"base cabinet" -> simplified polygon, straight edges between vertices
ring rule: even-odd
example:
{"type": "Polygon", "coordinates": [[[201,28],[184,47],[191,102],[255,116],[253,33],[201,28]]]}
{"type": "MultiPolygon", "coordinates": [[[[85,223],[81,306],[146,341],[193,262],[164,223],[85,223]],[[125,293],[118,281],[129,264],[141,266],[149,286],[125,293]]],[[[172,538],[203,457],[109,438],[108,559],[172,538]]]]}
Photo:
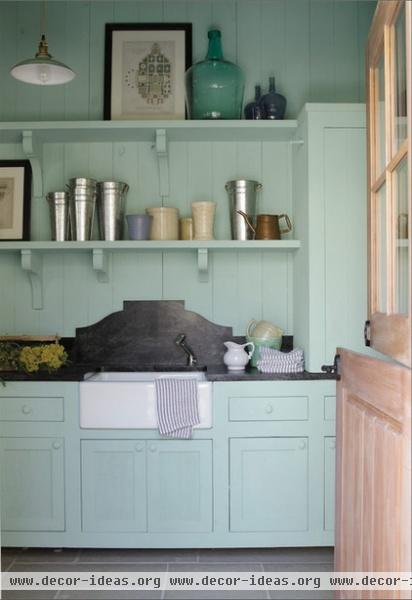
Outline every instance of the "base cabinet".
{"type": "Polygon", "coordinates": [[[0,441],[1,465],[1,522],[3,531],[61,531],[65,530],[64,497],[64,442],[62,438],[2,437],[0,441]]]}
{"type": "Polygon", "coordinates": [[[308,503],[308,438],[282,437],[274,438],[243,438],[230,440],[230,531],[301,531],[307,529],[308,525],[307,507],[308,503]]]}
{"type": "Polygon", "coordinates": [[[183,532],[207,532],[212,530],[212,442],[208,440],[174,441],[154,440],[82,440],[82,530],[86,532],[151,532],[156,533],[183,532]]]}

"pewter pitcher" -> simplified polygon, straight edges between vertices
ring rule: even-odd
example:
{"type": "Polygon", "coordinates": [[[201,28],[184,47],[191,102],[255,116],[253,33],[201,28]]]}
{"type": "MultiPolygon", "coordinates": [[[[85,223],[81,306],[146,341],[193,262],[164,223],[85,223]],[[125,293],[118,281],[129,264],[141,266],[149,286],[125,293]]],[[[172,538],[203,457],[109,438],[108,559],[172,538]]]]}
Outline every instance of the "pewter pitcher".
{"type": "Polygon", "coordinates": [[[239,240],[248,240],[253,239],[253,233],[242,216],[237,211],[241,211],[247,215],[250,222],[254,225],[256,220],[257,198],[257,192],[262,189],[262,185],[256,181],[241,179],[226,182],[225,188],[228,193],[230,210],[231,230],[232,239],[239,240]]]}

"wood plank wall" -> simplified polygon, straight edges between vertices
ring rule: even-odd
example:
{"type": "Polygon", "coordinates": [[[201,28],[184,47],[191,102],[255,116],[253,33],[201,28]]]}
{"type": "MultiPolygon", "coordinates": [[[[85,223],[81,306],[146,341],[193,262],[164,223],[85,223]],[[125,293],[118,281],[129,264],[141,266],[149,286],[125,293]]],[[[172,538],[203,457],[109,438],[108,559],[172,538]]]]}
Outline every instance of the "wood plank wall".
{"type": "MultiPolygon", "coordinates": [[[[241,65],[246,71],[246,99],[251,97],[255,82],[265,83],[270,73],[276,75],[279,90],[288,98],[288,117],[295,118],[305,101],[363,101],[363,50],[375,2],[330,2],[322,0],[298,0],[132,1],[90,2],[48,1],[48,34],[51,53],[77,70],[77,78],[68,86],[44,89],[15,82],[7,73],[11,65],[34,53],[39,31],[41,8],[40,2],[0,2],[0,120],[31,120],[100,119],[102,115],[104,28],[106,22],[191,21],[194,28],[194,60],[202,59],[206,51],[206,34],[210,24],[222,28],[225,57],[241,65]]],[[[110,283],[99,283],[91,268],[91,259],[88,253],[44,256],[45,306],[43,311],[32,310],[29,283],[19,267],[17,256],[0,256],[0,333],[12,333],[73,335],[75,327],[88,324],[121,307],[124,299],[185,299],[187,307],[216,322],[233,326],[236,334],[242,334],[250,317],[270,319],[293,334],[292,254],[257,252],[217,252],[212,255],[209,283],[198,283],[195,253],[120,253],[114,255],[110,283]]],[[[195,200],[215,200],[217,204],[215,235],[221,239],[229,238],[229,214],[224,182],[237,177],[256,179],[264,184],[258,212],[287,213],[295,220],[292,199],[291,149],[288,143],[176,143],[170,144],[171,193],[169,205],[178,206],[182,215],[190,214],[190,203],[195,200]]],[[[44,144],[45,191],[62,188],[68,178],[81,175],[126,180],[130,186],[127,213],[140,212],[147,206],[159,205],[157,163],[150,143],[44,144]]],[[[49,239],[48,207],[45,200],[37,200],[32,207],[32,239],[49,239]]],[[[0,158],[23,158],[20,147],[2,144],[0,138],[0,158]]]]}

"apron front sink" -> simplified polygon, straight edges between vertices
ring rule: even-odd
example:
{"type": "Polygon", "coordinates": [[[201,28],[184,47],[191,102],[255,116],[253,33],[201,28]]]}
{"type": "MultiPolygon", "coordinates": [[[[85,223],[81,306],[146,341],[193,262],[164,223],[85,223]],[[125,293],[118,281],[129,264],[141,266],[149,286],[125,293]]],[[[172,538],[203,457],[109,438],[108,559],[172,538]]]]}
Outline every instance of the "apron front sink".
{"type": "Polygon", "coordinates": [[[116,372],[112,371],[85,375],[85,381],[80,383],[80,427],[85,428],[116,429],[157,429],[158,424],[157,417],[155,386],[154,379],[163,378],[174,378],[195,379],[197,383],[200,424],[194,428],[212,428],[212,384],[206,380],[205,372],[116,372]]]}

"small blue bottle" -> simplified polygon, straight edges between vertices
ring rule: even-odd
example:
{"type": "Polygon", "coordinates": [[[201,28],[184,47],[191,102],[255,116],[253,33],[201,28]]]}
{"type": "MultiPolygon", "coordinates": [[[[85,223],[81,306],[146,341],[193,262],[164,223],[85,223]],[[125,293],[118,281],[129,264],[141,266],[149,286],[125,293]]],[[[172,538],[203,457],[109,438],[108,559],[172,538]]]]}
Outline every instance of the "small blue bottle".
{"type": "Polygon", "coordinates": [[[255,85],[255,100],[249,103],[245,106],[244,111],[245,119],[254,120],[260,120],[265,118],[262,105],[261,104],[261,85],[255,85]]]}
{"type": "Polygon", "coordinates": [[[276,93],[275,84],[275,77],[269,77],[269,92],[262,96],[260,104],[264,114],[264,119],[276,120],[280,120],[284,118],[285,111],[286,107],[286,100],[284,96],[280,94],[276,93]]]}

